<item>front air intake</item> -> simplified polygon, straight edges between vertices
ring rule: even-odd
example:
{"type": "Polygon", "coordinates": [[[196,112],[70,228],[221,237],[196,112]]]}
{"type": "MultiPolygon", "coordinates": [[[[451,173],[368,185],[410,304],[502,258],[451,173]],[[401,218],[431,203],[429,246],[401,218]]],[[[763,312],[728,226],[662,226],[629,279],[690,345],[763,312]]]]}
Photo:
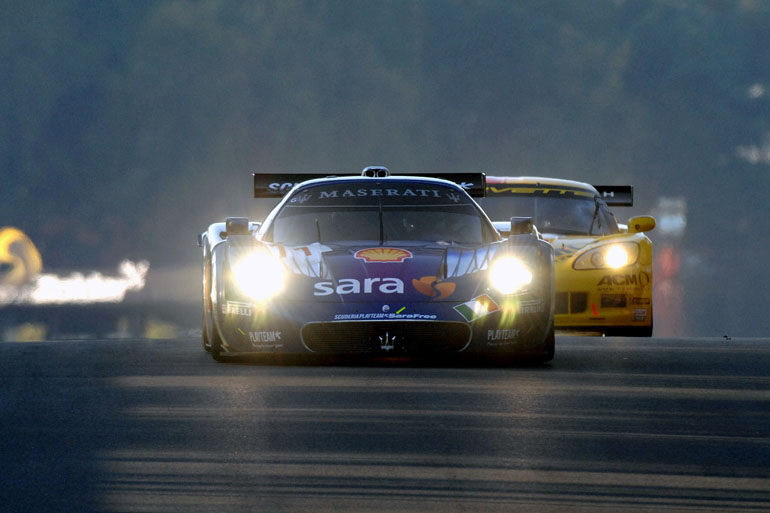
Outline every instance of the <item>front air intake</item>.
{"type": "Polygon", "coordinates": [[[344,321],[342,322],[316,322],[306,324],[301,331],[302,340],[306,347],[313,352],[326,354],[441,355],[460,351],[468,345],[471,335],[470,325],[460,322],[392,321],[344,321]]]}

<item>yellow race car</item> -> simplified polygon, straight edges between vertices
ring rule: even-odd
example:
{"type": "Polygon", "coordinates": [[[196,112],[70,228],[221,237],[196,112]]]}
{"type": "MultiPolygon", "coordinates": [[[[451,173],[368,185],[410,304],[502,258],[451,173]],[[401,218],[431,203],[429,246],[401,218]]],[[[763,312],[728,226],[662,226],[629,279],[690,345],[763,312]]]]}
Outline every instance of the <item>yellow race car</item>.
{"type": "Polygon", "coordinates": [[[486,176],[487,196],[478,201],[503,235],[507,237],[511,217],[531,217],[537,229],[554,248],[555,272],[555,327],[561,333],[578,332],[597,335],[652,336],[653,327],[652,276],[652,242],[644,233],[655,228],[655,219],[650,216],[631,217],[626,225],[618,224],[608,206],[633,206],[633,190],[632,186],[594,186],[577,181],[537,177],[508,177],[486,176]]]}

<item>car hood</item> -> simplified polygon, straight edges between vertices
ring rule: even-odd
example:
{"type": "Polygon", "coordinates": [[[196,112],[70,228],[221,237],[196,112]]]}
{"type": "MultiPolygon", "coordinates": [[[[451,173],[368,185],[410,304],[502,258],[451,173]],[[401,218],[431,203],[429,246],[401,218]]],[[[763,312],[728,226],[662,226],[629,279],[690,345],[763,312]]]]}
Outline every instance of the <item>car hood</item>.
{"type": "Polygon", "coordinates": [[[481,286],[485,284],[486,270],[500,243],[470,246],[409,245],[327,244],[315,243],[307,246],[293,247],[274,245],[270,248],[290,272],[284,298],[327,302],[434,301],[464,301],[474,296],[481,286]]]}
{"type": "Polygon", "coordinates": [[[544,239],[551,244],[554,250],[554,261],[557,262],[569,259],[588,246],[592,246],[607,237],[571,236],[544,233],[542,235],[544,239]]]}

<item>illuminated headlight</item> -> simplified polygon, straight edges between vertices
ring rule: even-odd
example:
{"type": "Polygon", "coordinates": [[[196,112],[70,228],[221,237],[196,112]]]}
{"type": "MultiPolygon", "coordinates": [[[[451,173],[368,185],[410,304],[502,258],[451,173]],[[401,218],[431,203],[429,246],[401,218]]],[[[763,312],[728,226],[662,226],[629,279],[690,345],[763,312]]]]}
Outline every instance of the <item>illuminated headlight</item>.
{"type": "Polygon", "coordinates": [[[259,251],[247,255],[235,262],[231,267],[234,281],[244,294],[257,301],[266,300],[282,291],[285,279],[285,269],[279,260],[267,251],[259,251]]]}
{"type": "Polygon", "coordinates": [[[573,265],[574,269],[579,270],[615,268],[619,268],[636,263],[639,253],[639,244],[631,242],[605,245],[587,252],[578,257],[573,265]]]}
{"type": "Polygon", "coordinates": [[[503,294],[511,294],[518,291],[532,282],[533,278],[532,272],[521,261],[514,257],[505,257],[494,262],[490,268],[489,277],[491,284],[503,294]]]}

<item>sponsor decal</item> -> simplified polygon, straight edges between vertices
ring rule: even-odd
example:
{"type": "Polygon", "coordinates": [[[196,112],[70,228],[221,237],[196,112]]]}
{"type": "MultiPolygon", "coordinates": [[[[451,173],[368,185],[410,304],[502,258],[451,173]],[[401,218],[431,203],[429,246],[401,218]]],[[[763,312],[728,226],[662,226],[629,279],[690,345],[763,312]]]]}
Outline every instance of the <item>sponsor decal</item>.
{"type": "Polygon", "coordinates": [[[419,279],[420,280],[412,279],[413,287],[421,294],[429,297],[434,300],[441,300],[451,295],[456,290],[456,285],[454,282],[446,281],[438,281],[438,278],[434,276],[424,276],[419,279]]]}
{"type": "Polygon", "coordinates": [[[526,314],[535,313],[540,313],[545,311],[545,305],[542,300],[538,299],[539,300],[524,301],[519,304],[518,309],[518,313],[526,314]]]}
{"type": "Polygon", "coordinates": [[[249,339],[253,343],[262,343],[269,342],[273,343],[281,340],[282,331],[257,331],[255,332],[248,332],[249,339]]]}
{"type": "Polygon", "coordinates": [[[335,314],[333,320],[337,321],[354,320],[400,320],[404,319],[415,320],[436,320],[438,315],[431,314],[409,313],[378,313],[335,314]]]}
{"type": "Polygon", "coordinates": [[[497,245],[493,245],[471,250],[455,248],[449,248],[447,252],[446,260],[447,278],[455,278],[482,271],[487,269],[498,247],[497,245]]]}
{"type": "Polygon", "coordinates": [[[632,298],[631,300],[631,304],[636,305],[649,305],[650,303],[650,298],[632,298]]]}
{"type": "Polygon", "coordinates": [[[271,245],[270,248],[274,256],[281,258],[288,269],[295,274],[299,274],[313,278],[329,279],[330,275],[326,265],[324,265],[323,254],[332,250],[327,246],[316,242],[308,245],[293,247],[287,247],[280,245],[271,245]]]}
{"type": "Polygon", "coordinates": [[[520,330],[516,329],[498,329],[496,330],[488,330],[487,337],[487,341],[507,341],[515,339],[519,337],[520,330]]]}
{"type": "Polygon", "coordinates": [[[405,260],[413,257],[413,255],[410,251],[402,249],[385,247],[378,247],[359,250],[354,254],[354,258],[363,260],[367,263],[399,263],[405,260]]]}
{"type": "Polygon", "coordinates": [[[314,296],[327,296],[336,293],[340,295],[355,294],[370,294],[374,292],[378,292],[384,294],[404,294],[404,284],[399,278],[384,278],[374,277],[372,278],[365,278],[362,282],[353,278],[344,278],[337,281],[336,285],[330,281],[320,281],[315,283],[314,288],[314,296]]]}
{"type": "Polygon", "coordinates": [[[643,308],[636,308],[638,309],[634,309],[634,320],[637,321],[642,321],[646,319],[647,313],[648,310],[643,308]]]}
{"type": "Polygon", "coordinates": [[[519,185],[501,186],[487,185],[487,192],[494,194],[505,194],[507,193],[515,195],[524,194],[529,194],[547,196],[568,197],[581,196],[591,198],[593,197],[593,192],[577,189],[568,189],[557,187],[534,186],[525,184],[519,185]]]}
{"type": "Polygon", "coordinates": [[[436,189],[427,189],[423,188],[417,189],[392,189],[372,188],[368,189],[362,188],[357,189],[340,189],[328,191],[320,191],[319,195],[319,199],[343,198],[366,197],[422,197],[441,198],[441,191],[436,189]]]}
{"type": "Polygon", "coordinates": [[[305,193],[301,194],[300,194],[293,197],[290,201],[290,203],[297,203],[302,204],[311,199],[312,198],[312,194],[308,192],[305,193]]]}
{"type": "Polygon", "coordinates": [[[487,294],[482,294],[469,301],[454,307],[454,308],[468,323],[480,318],[500,310],[499,306],[487,294]]]}
{"type": "Polygon", "coordinates": [[[262,350],[274,350],[282,348],[284,346],[281,340],[282,331],[259,331],[248,333],[252,348],[262,350]]]}
{"type": "Polygon", "coordinates": [[[268,185],[268,189],[274,192],[284,192],[290,190],[294,186],[294,182],[286,182],[282,183],[274,182],[268,185]]]}
{"type": "Polygon", "coordinates": [[[626,274],[604,275],[597,284],[597,286],[647,286],[650,282],[650,277],[646,272],[641,272],[637,274],[626,274]]]}
{"type": "Polygon", "coordinates": [[[223,309],[223,313],[227,314],[243,316],[252,316],[252,306],[250,303],[246,303],[231,301],[227,301],[225,306],[223,309]]]}

